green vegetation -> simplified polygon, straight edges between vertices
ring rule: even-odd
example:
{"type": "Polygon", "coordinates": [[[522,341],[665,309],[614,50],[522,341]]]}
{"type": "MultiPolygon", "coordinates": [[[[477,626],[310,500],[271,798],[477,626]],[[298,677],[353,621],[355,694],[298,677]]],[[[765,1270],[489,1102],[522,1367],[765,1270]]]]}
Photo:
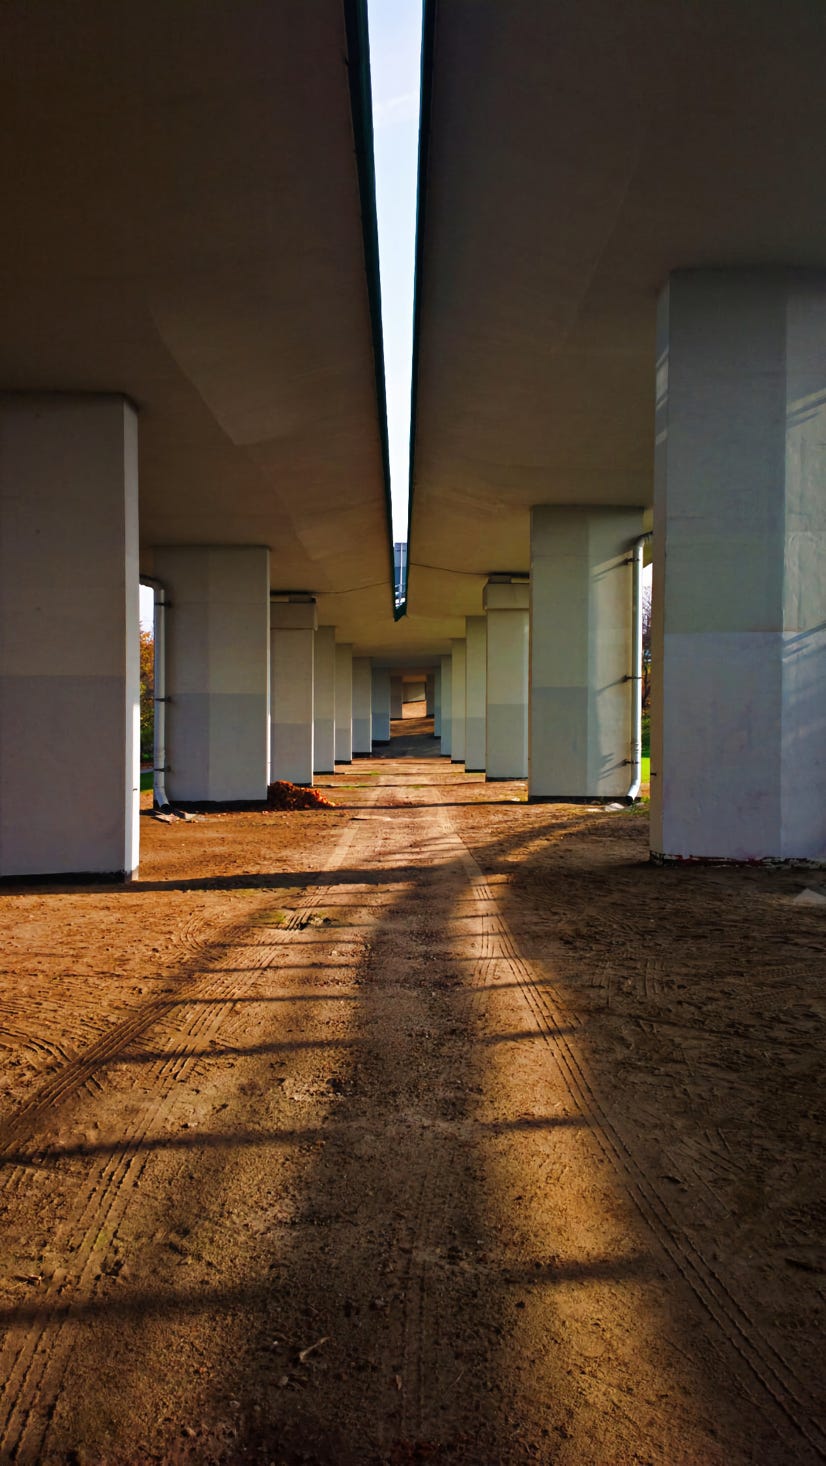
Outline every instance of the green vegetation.
{"type": "MultiPolygon", "coordinates": [[[[143,762],[153,758],[154,750],[154,640],[152,632],[141,628],[140,635],[140,755],[143,762]]],[[[151,783],[146,786],[141,782],[141,788],[151,787],[151,783]]]]}
{"type": "Polygon", "coordinates": [[[153,789],[153,779],[154,777],[152,769],[146,771],[142,771],[140,775],[140,788],[141,792],[153,789]]]}

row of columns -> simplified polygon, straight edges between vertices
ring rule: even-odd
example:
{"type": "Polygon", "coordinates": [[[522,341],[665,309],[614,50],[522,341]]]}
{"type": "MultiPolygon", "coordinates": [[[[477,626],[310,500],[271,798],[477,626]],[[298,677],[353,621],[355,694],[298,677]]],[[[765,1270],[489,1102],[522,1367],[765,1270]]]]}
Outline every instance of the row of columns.
{"type": "Polygon", "coordinates": [[[628,795],[632,777],[632,547],[642,532],[642,510],[537,505],[531,512],[531,564],[529,580],[492,577],[484,591],[485,616],[466,618],[466,638],[454,641],[450,661],[451,697],[450,756],[471,771],[484,771],[489,780],[528,778],[530,800],[614,800],[628,795]]]}
{"type": "MultiPolygon", "coordinates": [[[[660,301],[656,371],[652,768],[652,850],[665,858],[826,859],[826,279],[820,271],[685,271],[673,276],[660,301]]],[[[135,410],[121,396],[11,394],[0,400],[0,876],[133,871],[137,862],[139,763],[138,576],[138,437],[135,410]]],[[[630,640],[628,547],[642,526],[639,509],[537,505],[532,512],[530,586],[490,580],[483,618],[441,663],[439,691],[432,689],[444,751],[476,768],[481,758],[480,708],[485,707],[485,770],[489,778],[529,775],[531,798],[589,798],[622,795],[628,776],[630,640]]],[[[261,798],[271,762],[306,776],[367,747],[366,699],[376,682],[328,628],[315,628],[310,601],[269,603],[269,551],[257,546],[158,549],[154,569],[168,590],[168,790],[181,801],[261,798]],[[271,679],[288,688],[271,721],[271,679]]],[[[387,690],[390,715],[399,710],[400,687],[387,690]]]]}

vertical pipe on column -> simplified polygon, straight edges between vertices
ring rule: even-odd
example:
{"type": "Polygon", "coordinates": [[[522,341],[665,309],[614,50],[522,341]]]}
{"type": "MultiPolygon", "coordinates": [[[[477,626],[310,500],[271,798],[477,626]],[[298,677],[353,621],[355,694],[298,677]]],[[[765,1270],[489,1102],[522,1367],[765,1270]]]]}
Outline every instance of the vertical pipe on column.
{"type": "Polygon", "coordinates": [[[153,609],[154,669],[153,673],[154,693],[153,762],[153,802],[156,809],[163,810],[169,807],[165,784],[166,762],[166,617],[167,604],[165,588],[159,581],[145,577],[143,582],[153,588],[153,609]]]}
{"type": "Polygon", "coordinates": [[[631,551],[632,583],[632,670],[631,674],[632,690],[631,781],[626,797],[629,803],[634,803],[640,794],[642,768],[642,705],[643,683],[643,603],[642,588],[644,545],[651,535],[647,533],[634,540],[631,551]]]}

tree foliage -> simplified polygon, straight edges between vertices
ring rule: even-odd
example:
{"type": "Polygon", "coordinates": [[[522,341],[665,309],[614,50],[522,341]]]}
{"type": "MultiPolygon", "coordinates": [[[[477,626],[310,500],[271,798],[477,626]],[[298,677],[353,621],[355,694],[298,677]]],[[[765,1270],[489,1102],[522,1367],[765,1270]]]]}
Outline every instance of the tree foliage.
{"type": "Polygon", "coordinates": [[[648,713],[650,709],[652,653],[651,640],[652,604],[650,586],[644,586],[642,594],[642,623],[643,627],[642,644],[643,650],[642,663],[642,705],[644,713],[648,713]]]}
{"type": "Polygon", "coordinates": [[[142,628],[140,632],[140,746],[141,762],[153,761],[154,751],[154,640],[152,632],[142,628]]]}

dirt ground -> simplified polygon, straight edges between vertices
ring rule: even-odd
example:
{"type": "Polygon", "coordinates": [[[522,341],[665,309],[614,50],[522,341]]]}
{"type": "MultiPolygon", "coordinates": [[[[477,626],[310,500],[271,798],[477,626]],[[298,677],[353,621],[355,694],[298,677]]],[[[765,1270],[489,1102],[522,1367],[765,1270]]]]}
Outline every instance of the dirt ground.
{"type": "Polygon", "coordinates": [[[487,784],[437,756],[437,742],[413,724],[397,727],[389,758],[359,760],[319,783],[338,807],[323,812],[210,814],[188,823],[143,817],[141,878],[130,885],[0,889],[0,1223],[3,1241],[0,1459],[28,1463],[458,1463],[475,1466],[545,1463],[811,1463],[826,1456],[821,1382],[823,1201],[816,1153],[823,1130],[820,1068],[826,905],[795,900],[804,889],[826,892],[826,872],[650,866],[644,812],[524,804],[524,784],[487,784]]]}

